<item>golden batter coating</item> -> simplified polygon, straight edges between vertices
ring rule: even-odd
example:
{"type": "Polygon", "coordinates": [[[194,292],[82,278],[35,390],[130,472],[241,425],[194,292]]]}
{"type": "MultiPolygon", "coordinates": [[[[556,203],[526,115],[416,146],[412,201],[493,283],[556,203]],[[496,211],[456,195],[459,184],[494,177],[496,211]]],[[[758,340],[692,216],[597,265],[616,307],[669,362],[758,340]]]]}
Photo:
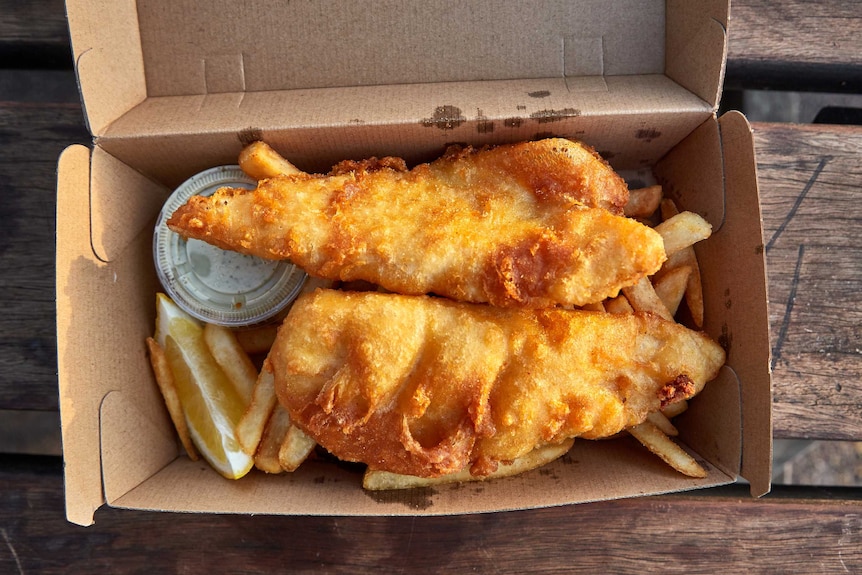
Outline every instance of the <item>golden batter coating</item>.
{"type": "Polygon", "coordinates": [[[281,328],[270,354],[278,398],[296,424],[339,459],[364,462],[371,468],[428,478],[468,468],[478,477],[492,472],[499,462],[510,461],[542,445],[558,443],[571,437],[604,438],[644,421],[647,415],[668,403],[692,397],[714,378],[725,359],[724,350],[707,336],[650,314],[618,315],[577,310],[497,308],[430,297],[320,289],[297,300],[281,328]]]}
{"type": "Polygon", "coordinates": [[[653,230],[621,214],[629,194],[625,183],[596,153],[581,144],[563,139],[550,139],[483,149],[451,148],[441,159],[408,170],[400,158],[388,158],[342,162],[327,175],[288,175],[260,181],[257,191],[222,189],[209,198],[193,197],[173,214],[167,225],[182,236],[200,239],[223,248],[271,259],[289,259],[312,275],[333,280],[366,280],[398,293],[443,295],[452,299],[511,307],[545,307],[557,304],[578,306],[601,301],[659,269],[665,258],[663,239],[653,230]]]}

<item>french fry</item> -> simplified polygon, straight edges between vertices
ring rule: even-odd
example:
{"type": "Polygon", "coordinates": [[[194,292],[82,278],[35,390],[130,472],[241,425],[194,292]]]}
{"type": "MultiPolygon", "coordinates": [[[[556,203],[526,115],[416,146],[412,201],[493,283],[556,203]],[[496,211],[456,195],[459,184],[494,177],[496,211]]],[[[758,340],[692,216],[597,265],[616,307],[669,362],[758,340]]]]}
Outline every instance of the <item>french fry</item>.
{"type": "Polygon", "coordinates": [[[253,392],[258,375],[257,370],[248,355],[239,343],[233,332],[225,327],[207,323],[204,328],[204,341],[215,359],[244,401],[246,405],[251,401],[253,392]]]}
{"type": "Polygon", "coordinates": [[[610,298],[604,302],[604,307],[608,313],[619,314],[634,313],[634,310],[629,302],[623,294],[614,298],[610,298]]]}
{"type": "Polygon", "coordinates": [[[663,198],[660,203],[660,212],[661,220],[663,221],[667,220],[680,213],[680,211],[675,201],[671,198],[663,198]]]}
{"type": "Polygon", "coordinates": [[[634,310],[638,312],[648,312],[653,313],[667,320],[673,321],[673,317],[655,291],[650,281],[647,277],[642,277],[637,283],[631,286],[624,287],[622,291],[634,310]]]}
{"type": "Polygon", "coordinates": [[[234,334],[239,344],[246,353],[250,355],[265,353],[269,351],[276,337],[278,326],[274,324],[266,324],[247,329],[237,330],[234,334]]]}
{"type": "Polygon", "coordinates": [[[263,141],[256,141],[244,148],[239,155],[238,162],[242,171],[252,178],[258,180],[270,178],[281,175],[293,175],[303,173],[263,141]]]}
{"type": "Polygon", "coordinates": [[[241,447],[245,453],[251,455],[255,454],[261,441],[266,426],[277,403],[274,385],[274,378],[266,361],[255,384],[251,401],[236,428],[236,434],[241,447]]]}
{"type": "Polygon", "coordinates": [[[666,253],[668,257],[683,249],[709,237],[712,232],[712,227],[704,218],[692,212],[684,211],[658,224],[654,229],[662,236],[666,253]]]}
{"type": "Polygon", "coordinates": [[[254,464],[256,468],[267,473],[277,474],[284,471],[279,460],[279,453],[285,437],[291,425],[288,412],[278,404],[268,419],[258,448],[254,455],[254,464]]]}
{"type": "Polygon", "coordinates": [[[698,262],[692,247],[687,248],[688,257],[687,259],[688,265],[692,270],[688,280],[685,292],[685,300],[695,326],[699,328],[703,328],[704,318],[704,305],[702,279],[698,262]]]}
{"type": "Polygon", "coordinates": [[[682,267],[673,268],[654,281],[654,288],[656,293],[672,316],[676,315],[679,305],[684,297],[689,278],[691,274],[691,268],[688,266],[680,266],[682,267]]]}
{"type": "Polygon", "coordinates": [[[676,401],[665,406],[661,411],[667,418],[671,419],[679,415],[687,410],[688,406],[688,402],[685,400],[679,400],[681,401],[676,401]]]}
{"type": "Polygon", "coordinates": [[[668,436],[673,437],[678,436],[679,432],[666,415],[660,411],[648,413],[647,419],[668,436]]]}
{"type": "Polygon", "coordinates": [[[423,487],[452,483],[474,481],[514,476],[539,467],[551,462],[568,452],[575,440],[569,439],[559,444],[547,445],[537,448],[525,455],[516,459],[509,464],[500,464],[496,471],[484,477],[473,477],[467,469],[437,477],[427,478],[411,476],[376,470],[367,470],[363,479],[363,487],[367,490],[390,490],[423,487]]]}
{"type": "Polygon", "coordinates": [[[663,194],[662,187],[659,185],[648,186],[648,187],[630,190],[628,202],[624,208],[624,215],[628,217],[645,219],[653,215],[659,207],[663,194]]]}
{"type": "Polygon", "coordinates": [[[673,441],[655,425],[649,420],[628,429],[629,433],[648,449],[677,471],[691,477],[702,478],[707,476],[706,470],[695,461],[689,454],[673,441]]]}
{"type": "Polygon", "coordinates": [[[316,445],[316,441],[294,425],[290,425],[281,444],[278,454],[278,459],[281,467],[284,471],[293,472],[305,461],[316,445]]]}
{"type": "Polygon", "coordinates": [[[178,434],[181,442],[189,458],[195,462],[200,458],[192,441],[181,403],[178,396],[173,375],[163,349],[153,338],[148,337],[146,341],[148,348],[150,360],[155,376],[157,384],[163,397],[171,419],[178,434]]]}
{"type": "MultiPolygon", "coordinates": [[[[691,274],[687,282],[685,294],[686,304],[696,327],[703,328],[704,306],[702,280],[698,261],[693,246],[690,246],[681,250],[672,256],[665,262],[663,269],[668,270],[684,266],[691,268],[691,274]]],[[[667,198],[661,201],[661,217],[666,220],[678,214],[679,210],[672,199],[667,198]]]]}

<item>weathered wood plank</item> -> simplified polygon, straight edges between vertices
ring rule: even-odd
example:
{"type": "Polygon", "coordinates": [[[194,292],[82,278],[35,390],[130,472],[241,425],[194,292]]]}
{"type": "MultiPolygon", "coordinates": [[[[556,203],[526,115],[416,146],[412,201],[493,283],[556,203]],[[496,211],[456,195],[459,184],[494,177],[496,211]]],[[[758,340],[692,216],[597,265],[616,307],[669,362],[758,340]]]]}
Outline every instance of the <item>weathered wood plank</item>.
{"type": "Polygon", "coordinates": [[[70,47],[70,40],[63,0],[29,0],[25,2],[18,0],[0,0],[0,68],[71,68],[73,64],[70,47]]]}
{"type": "Polygon", "coordinates": [[[759,124],[754,126],[768,268],[774,373],[775,437],[793,438],[862,439],[862,309],[859,304],[862,282],[862,128],[854,127],[759,124]]]}
{"type": "Polygon", "coordinates": [[[58,406],[56,374],[56,345],[54,283],[56,165],[59,152],[71,143],[87,143],[90,139],[84,126],[80,103],[52,103],[0,102],[0,239],[0,293],[4,294],[0,308],[0,409],[56,410],[58,406]]]}
{"type": "Polygon", "coordinates": [[[728,31],[728,57],[726,86],[733,89],[756,88],[788,89],[800,91],[811,90],[862,92],[862,2],[858,0],[733,0],[731,7],[731,15],[728,31]]]}
{"type": "Polygon", "coordinates": [[[641,573],[659,571],[663,573],[837,573],[862,571],[862,502],[841,491],[838,499],[821,490],[807,490],[808,498],[774,495],[761,500],[750,499],[743,486],[699,495],[665,496],[516,512],[448,517],[408,518],[293,517],[168,514],[103,509],[96,513],[96,525],[82,529],[64,520],[60,461],[4,458],[0,463],[0,573],[270,573],[274,572],[359,574],[387,572],[500,573],[641,573]]]}

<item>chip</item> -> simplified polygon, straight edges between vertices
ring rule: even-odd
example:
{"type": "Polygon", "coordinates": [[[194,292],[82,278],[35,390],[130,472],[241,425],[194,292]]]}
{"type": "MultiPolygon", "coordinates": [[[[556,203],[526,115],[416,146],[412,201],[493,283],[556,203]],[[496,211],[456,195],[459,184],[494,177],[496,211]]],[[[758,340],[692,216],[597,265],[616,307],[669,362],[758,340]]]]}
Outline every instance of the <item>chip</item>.
{"type": "Polygon", "coordinates": [[[655,292],[666,308],[671,316],[675,316],[679,306],[685,294],[686,287],[692,271],[690,266],[683,266],[671,269],[654,280],[654,288],[655,292]]]}
{"type": "Polygon", "coordinates": [[[274,385],[274,378],[266,361],[255,384],[251,401],[237,426],[236,431],[237,438],[244,452],[250,455],[255,455],[268,421],[277,403],[274,385]]]}
{"type": "Polygon", "coordinates": [[[702,478],[707,476],[706,470],[690,455],[672,440],[660,429],[650,421],[646,421],[627,430],[633,436],[643,445],[673,468],[689,477],[702,478]]]}
{"type": "Polygon", "coordinates": [[[307,458],[314,449],[316,445],[316,441],[294,425],[290,425],[281,444],[278,454],[278,459],[282,469],[289,472],[295,471],[307,458]]]}
{"type": "Polygon", "coordinates": [[[288,412],[278,405],[273,410],[271,416],[267,421],[257,450],[254,456],[254,465],[257,469],[275,475],[284,471],[279,459],[279,453],[285,437],[291,426],[290,418],[288,412]]]}
{"type": "Polygon", "coordinates": [[[282,175],[302,174],[303,172],[293,165],[267,144],[262,141],[256,141],[244,148],[239,155],[238,164],[244,173],[255,180],[260,180],[282,175]]]}
{"type": "Polygon", "coordinates": [[[623,292],[633,309],[638,312],[644,312],[653,313],[667,320],[673,321],[673,317],[657,294],[648,277],[642,277],[636,284],[623,288],[623,292]]]}
{"type": "Polygon", "coordinates": [[[707,238],[711,235],[712,227],[706,220],[697,214],[685,211],[677,214],[662,222],[654,228],[662,237],[664,241],[665,251],[668,257],[683,249],[707,238]]]}
{"type": "Polygon", "coordinates": [[[178,396],[173,375],[162,347],[153,338],[148,337],[146,341],[148,347],[151,365],[153,369],[157,384],[163,397],[170,416],[182,444],[189,458],[194,461],[198,460],[199,456],[191,437],[180,400],[178,396]]]}
{"type": "Polygon", "coordinates": [[[468,469],[437,477],[428,478],[405,475],[376,470],[366,470],[363,481],[363,487],[367,490],[394,490],[482,480],[514,476],[547,464],[566,454],[575,442],[572,438],[561,443],[542,446],[521,457],[517,458],[508,464],[502,463],[498,465],[497,470],[486,476],[478,477],[472,475],[468,469]]]}
{"type": "Polygon", "coordinates": [[[653,185],[643,188],[633,189],[629,191],[629,199],[624,208],[624,215],[638,219],[645,219],[651,217],[658,209],[663,196],[663,191],[661,185],[653,185]]]}

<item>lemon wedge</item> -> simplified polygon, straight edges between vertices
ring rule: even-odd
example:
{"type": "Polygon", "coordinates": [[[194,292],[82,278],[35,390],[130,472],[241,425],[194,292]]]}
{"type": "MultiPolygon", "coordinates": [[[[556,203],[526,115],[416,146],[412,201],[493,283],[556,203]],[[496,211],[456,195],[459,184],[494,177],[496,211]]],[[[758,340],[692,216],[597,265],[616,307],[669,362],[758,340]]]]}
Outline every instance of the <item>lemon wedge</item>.
{"type": "Polygon", "coordinates": [[[236,428],[245,411],[245,404],[230,381],[216,361],[205,342],[203,324],[179,308],[167,295],[159,293],[157,297],[156,340],[163,348],[175,380],[178,395],[194,444],[212,467],[225,477],[235,480],[245,475],[253,467],[253,458],[242,451],[235,433],[236,428]]]}

